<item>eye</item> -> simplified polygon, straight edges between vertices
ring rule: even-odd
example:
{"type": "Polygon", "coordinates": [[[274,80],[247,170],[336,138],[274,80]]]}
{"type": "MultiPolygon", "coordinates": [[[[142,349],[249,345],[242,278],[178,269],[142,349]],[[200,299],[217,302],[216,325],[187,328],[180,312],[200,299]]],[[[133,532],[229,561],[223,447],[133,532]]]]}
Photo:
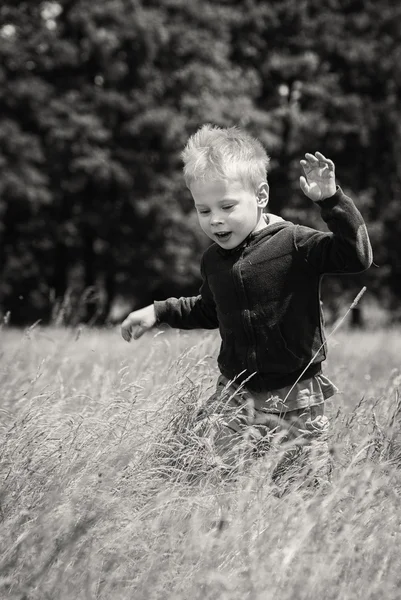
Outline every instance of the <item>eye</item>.
{"type": "Polygon", "coordinates": [[[234,205],[225,205],[224,207],[223,205],[223,210],[229,210],[234,207],[232,206],[234,205]]]}
{"type": "Polygon", "coordinates": [[[198,209],[198,213],[204,215],[209,213],[209,210],[205,209],[207,210],[203,209],[198,209]]]}

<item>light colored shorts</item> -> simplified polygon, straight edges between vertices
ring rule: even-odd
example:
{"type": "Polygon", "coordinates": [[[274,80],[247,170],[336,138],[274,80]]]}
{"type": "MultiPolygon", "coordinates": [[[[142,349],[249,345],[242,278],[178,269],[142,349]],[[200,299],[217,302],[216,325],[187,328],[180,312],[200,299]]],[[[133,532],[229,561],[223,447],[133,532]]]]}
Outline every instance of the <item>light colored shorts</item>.
{"type": "Polygon", "coordinates": [[[284,442],[296,442],[304,446],[310,444],[313,439],[321,438],[328,430],[329,422],[325,412],[325,400],[334,395],[338,390],[327,377],[320,374],[299,382],[295,385],[268,392],[260,393],[251,392],[243,386],[239,386],[222,375],[218,379],[215,392],[208,401],[201,417],[209,420],[209,435],[211,435],[216,452],[226,462],[233,463],[229,456],[236,460],[233,450],[245,438],[257,443],[261,440],[284,442]]]}
{"type": "Polygon", "coordinates": [[[313,377],[298,382],[294,385],[290,385],[279,389],[267,392],[251,392],[247,390],[245,386],[241,386],[229,380],[225,376],[220,375],[217,382],[215,394],[221,395],[223,391],[237,399],[238,403],[243,404],[250,403],[254,408],[257,413],[271,413],[283,415],[288,412],[322,404],[329,398],[339,391],[337,388],[325,375],[318,374],[313,377]]]}

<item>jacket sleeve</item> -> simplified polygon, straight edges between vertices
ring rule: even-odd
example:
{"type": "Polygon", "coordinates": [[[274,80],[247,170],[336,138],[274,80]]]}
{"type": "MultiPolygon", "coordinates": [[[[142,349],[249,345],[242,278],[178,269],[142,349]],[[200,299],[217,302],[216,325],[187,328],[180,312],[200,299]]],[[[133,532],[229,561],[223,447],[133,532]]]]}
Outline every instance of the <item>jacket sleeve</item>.
{"type": "Polygon", "coordinates": [[[209,329],[214,329],[219,326],[214,299],[208,284],[204,269],[204,264],[202,259],[201,267],[202,283],[199,295],[191,297],[170,298],[164,301],[155,301],[154,304],[157,321],[165,323],[175,328],[188,329],[194,329],[198,328],[209,329]]]}
{"type": "Polygon", "coordinates": [[[336,193],[331,197],[316,203],[320,206],[322,218],[327,224],[331,232],[322,232],[303,226],[296,226],[294,230],[294,245],[303,258],[318,274],[331,273],[357,273],[368,269],[372,263],[372,250],[366,226],[362,216],[352,200],[344,194],[338,186],[336,193]]]}

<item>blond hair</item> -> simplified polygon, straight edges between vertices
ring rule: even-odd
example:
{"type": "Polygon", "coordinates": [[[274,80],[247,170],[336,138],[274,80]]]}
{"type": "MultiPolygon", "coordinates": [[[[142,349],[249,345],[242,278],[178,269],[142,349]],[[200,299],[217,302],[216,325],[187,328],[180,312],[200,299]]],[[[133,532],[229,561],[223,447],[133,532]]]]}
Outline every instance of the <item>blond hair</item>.
{"type": "Polygon", "coordinates": [[[239,179],[247,187],[256,190],[260,184],[266,181],[266,174],[270,159],[261,143],[246,132],[236,127],[222,128],[206,124],[190,137],[181,155],[184,165],[184,179],[189,189],[194,181],[221,179],[239,179]]]}

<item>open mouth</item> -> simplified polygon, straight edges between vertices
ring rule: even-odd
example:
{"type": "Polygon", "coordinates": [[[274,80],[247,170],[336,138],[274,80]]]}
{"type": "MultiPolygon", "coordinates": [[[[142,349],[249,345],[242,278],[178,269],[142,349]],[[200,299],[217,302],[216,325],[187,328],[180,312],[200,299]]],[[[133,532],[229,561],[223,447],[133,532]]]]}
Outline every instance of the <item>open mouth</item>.
{"type": "Polygon", "coordinates": [[[215,236],[219,241],[226,241],[230,238],[231,234],[231,232],[218,232],[220,233],[216,233],[215,236]]]}

